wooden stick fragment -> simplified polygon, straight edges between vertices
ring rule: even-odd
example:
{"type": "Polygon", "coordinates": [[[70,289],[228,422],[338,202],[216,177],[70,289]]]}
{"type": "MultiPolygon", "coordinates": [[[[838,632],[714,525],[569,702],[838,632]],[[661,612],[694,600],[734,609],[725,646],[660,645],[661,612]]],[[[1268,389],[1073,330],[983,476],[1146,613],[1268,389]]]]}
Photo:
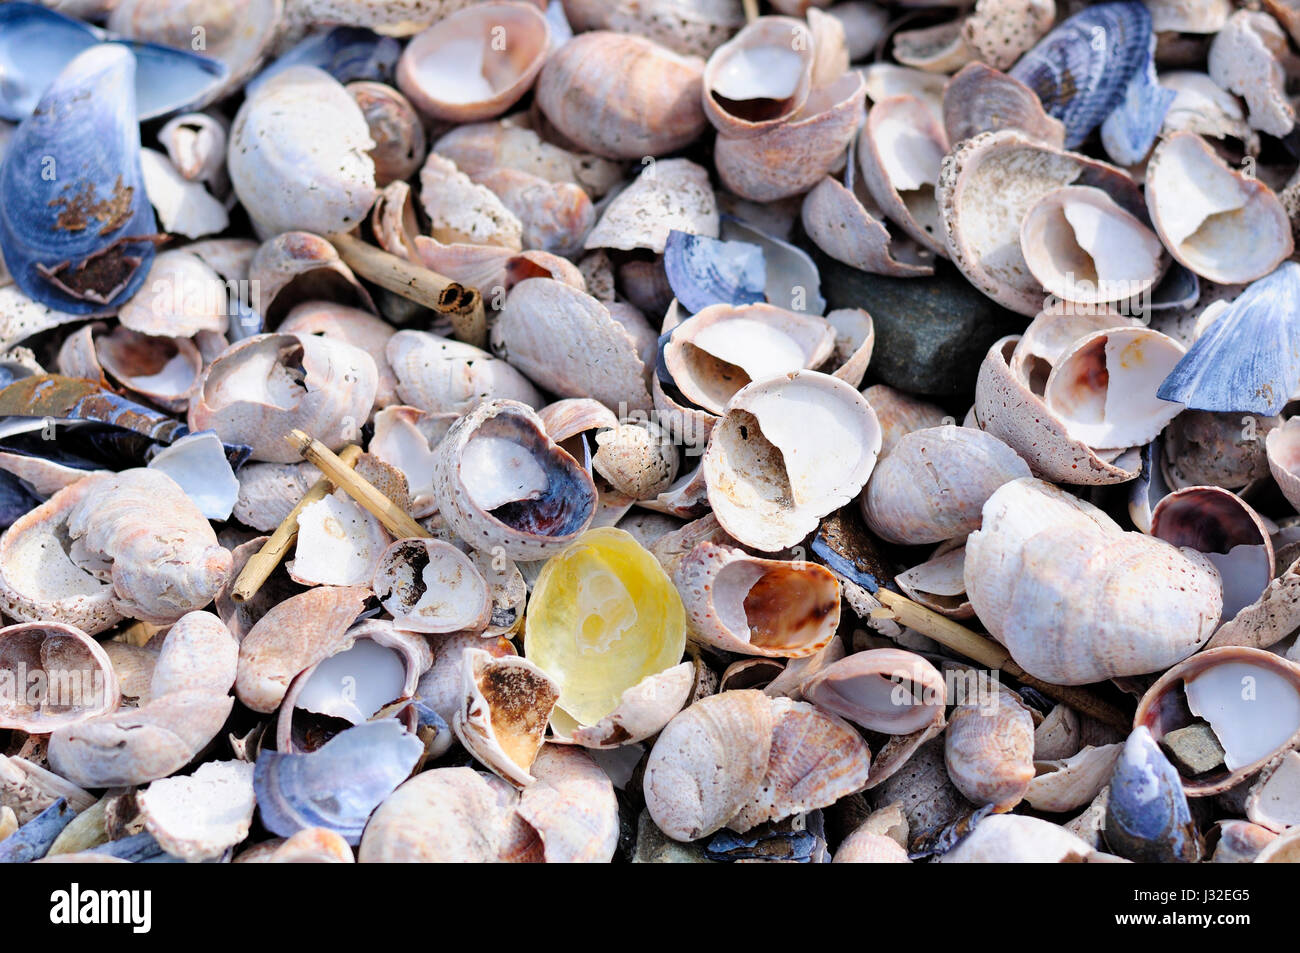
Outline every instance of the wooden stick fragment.
{"type": "Polygon", "coordinates": [[[342,259],[355,273],[394,293],[448,316],[453,324],[455,336],[464,342],[483,349],[487,344],[486,312],[480,292],[445,277],[429,269],[373,246],[349,234],[335,233],[328,237],[342,259]]]}
{"type": "Polygon", "coordinates": [[[1080,712],[1126,732],[1132,728],[1132,718],[1083,688],[1050,684],[1028,674],[1014,662],[1006,649],[994,641],[916,603],[901,594],[882,587],[873,595],[888,608],[897,621],[931,638],[957,653],[966,657],[985,667],[998,670],[1080,712]]]}
{"type": "Polygon", "coordinates": [[[412,538],[432,538],[432,534],[422,526],[388,497],[358,474],[322,443],[301,430],[293,430],[285,439],[308,461],[318,467],[331,483],[344,491],[379,520],[389,532],[399,539],[412,538]]]}
{"type": "Polygon", "coordinates": [[[751,23],[759,17],[758,0],[743,0],[743,8],[747,23],[751,23]]]}
{"type": "MultiPolygon", "coordinates": [[[[298,517],[307,506],[324,498],[334,489],[333,484],[327,477],[323,477],[312,486],[284,519],[256,554],[251,557],[241,571],[231,592],[233,602],[242,603],[253,597],[288,553],[298,535],[298,517]]],[[[360,446],[350,445],[343,450],[337,459],[349,469],[355,465],[362,452],[360,446]]]]}

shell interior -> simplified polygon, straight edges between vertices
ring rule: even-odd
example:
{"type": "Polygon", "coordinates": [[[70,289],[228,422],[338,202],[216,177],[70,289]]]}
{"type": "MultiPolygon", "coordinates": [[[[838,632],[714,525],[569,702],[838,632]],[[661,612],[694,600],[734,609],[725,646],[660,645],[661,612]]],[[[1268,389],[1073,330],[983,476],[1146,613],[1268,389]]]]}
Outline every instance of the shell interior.
{"type": "Polygon", "coordinates": [[[406,661],[398,651],[379,644],[372,639],[358,639],[351,647],[320,662],[297,695],[296,707],[321,714],[343,719],[355,725],[366,721],[386,706],[403,697],[407,676],[406,661]]]}
{"type": "Polygon", "coordinates": [[[1225,662],[1207,668],[1184,681],[1187,704],[1192,714],[1208,721],[1223,747],[1227,768],[1234,770],[1261,760],[1284,745],[1300,726],[1300,691],[1294,681],[1273,670],[1245,662],[1225,662]]]}

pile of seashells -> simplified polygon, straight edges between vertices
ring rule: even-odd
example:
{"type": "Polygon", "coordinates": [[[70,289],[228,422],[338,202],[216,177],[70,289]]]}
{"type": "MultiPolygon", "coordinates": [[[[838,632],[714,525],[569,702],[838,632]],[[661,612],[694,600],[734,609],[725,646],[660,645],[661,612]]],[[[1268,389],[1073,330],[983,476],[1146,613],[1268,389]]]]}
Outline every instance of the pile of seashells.
{"type": "Polygon", "coordinates": [[[938,862],[1300,862],[1300,431],[1300,170],[1300,1],[848,0],[46,0],[0,4],[0,862],[84,862],[938,862]]]}

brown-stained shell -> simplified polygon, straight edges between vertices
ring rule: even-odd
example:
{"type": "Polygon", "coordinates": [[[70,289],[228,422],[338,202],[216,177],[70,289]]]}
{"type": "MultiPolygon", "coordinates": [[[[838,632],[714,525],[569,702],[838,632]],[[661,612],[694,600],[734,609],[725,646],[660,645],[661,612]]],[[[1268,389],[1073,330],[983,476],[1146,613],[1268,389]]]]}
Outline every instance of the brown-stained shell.
{"type": "Polygon", "coordinates": [[[346,89],[360,107],[369,127],[371,136],[377,145],[369,153],[374,163],[376,184],[381,190],[391,182],[409,179],[418,169],[424,160],[426,152],[426,140],[422,122],[409,100],[395,89],[382,83],[367,81],[347,83],[346,89]]]}
{"type": "Polygon", "coordinates": [[[487,585],[469,557],[449,543],[439,540],[403,539],[394,543],[382,554],[371,588],[400,629],[413,632],[436,633],[483,630],[490,620],[492,605],[487,585]]]}
{"type": "Polygon", "coordinates": [[[386,356],[396,378],[397,393],[402,402],[431,414],[464,414],[485,400],[508,399],[536,407],[545,403],[536,387],[513,366],[474,346],[424,331],[402,330],[392,335],[386,348],[386,356]]]}
{"type": "Polygon", "coordinates": [[[0,628],[0,683],[8,687],[0,693],[0,726],[34,734],[42,734],[116,711],[121,701],[119,682],[108,656],[96,641],[75,627],[55,622],[31,622],[0,628]]]}
{"type": "Polygon", "coordinates": [[[1028,710],[1008,695],[996,689],[991,711],[987,702],[960,704],[952,713],[945,736],[945,762],[954,786],[976,805],[992,805],[995,811],[1004,812],[1016,806],[1024,796],[1034,776],[1033,751],[1033,721],[1028,710]]]}
{"type": "Polygon", "coordinates": [[[962,21],[961,32],[964,40],[980,60],[997,69],[1008,69],[1047,33],[1056,18],[1056,4],[1050,0],[978,0],[973,11],[962,21]]]}
{"type": "Polygon", "coordinates": [[[517,656],[495,657],[487,652],[471,648],[464,653],[462,664],[462,702],[453,719],[452,726],[457,736],[475,758],[503,778],[520,787],[534,783],[530,769],[543,743],[546,727],[560,693],[559,686],[531,661],[517,656]]]}

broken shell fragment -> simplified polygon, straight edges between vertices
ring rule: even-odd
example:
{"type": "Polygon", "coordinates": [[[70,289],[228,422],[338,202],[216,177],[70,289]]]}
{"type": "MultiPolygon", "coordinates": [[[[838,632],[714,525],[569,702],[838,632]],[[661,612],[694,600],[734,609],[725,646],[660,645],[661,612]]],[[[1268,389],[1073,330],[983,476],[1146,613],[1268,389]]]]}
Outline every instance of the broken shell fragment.
{"type": "Polygon", "coordinates": [[[858,156],[867,189],[888,216],[921,245],[941,255],[947,255],[935,193],[942,159],[949,149],[948,139],[943,126],[928,106],[916,97],[900,96],[877,101],[870,111],[858,142],[858,156]]]}
{"type": "Polygon", "coordinates": [[[623,693],[614,709],[593,725],[580,725],[560,708],[553,712],[551,723],[555,741],[563,743],[571,742],[589,749],[606,749],[638,743],[658,733],[690,700],[696,679],[695,665],[688,661],[643,678],[623,693]]]}
{"type": "Polygon", "coordinates": [[[710,55],[703,76],[703,105],[709,120],[724,136],[748,138],[776,127],[797,114],[811,92],[814,49],[812,35],[804,23],[789,17],[767,16],[752,22],[710,55]]]}
{"type": "Polygon", "coordinates": [[[484,630],[491,619],[492,605],[487,585],[470,558],[449,543],[438,540],[409,539],[396,541],[381,554],[371,588],[399,628],[405,631],[428,633],[484,630]]]}
{"type": "Polygon", "coordinates": [[[14,624],[0,629],[0,726],[36,734],[46,734],[56,729],[115,711],[120,703],[121,693],[114,667],[98,643],[75,627],[54,622],[14,624]]]}
{"type": "Polygon", "coordinates": [[[899,649],[873,649],[850,655],[823,668],[804,683],[801,688],[804,698],[820,708],[870,730],[892,735],[906,735],[923,729],[940,717],[947,701],[946,687],[942,676],[937,669],[919,655],[899,649]]]}
{"type": "Polygon", "coordinates": [[[216,761],[203,764],[190,776],[155,780],[136,797],[145,830],[152,834],[164,851],[187,862],[200,861],[218,857],[248,836],[255,808],[252,765],[239,761],[216,761]]]}
{"type": "Polygon", "coordinates": [[[455,733],[470,754],[501,777],[520,787],[534,783],[530,769],[542,745],[547,725],[560,694],[560,686],[530,660],[516,656],[495,657],[479,649],[465,650],[462,662],[462,687],[464,698],[451,723],[455,733]]]}
{"type": "Polygon", "coordinates": [[[615,854],[620,830],[618,804],[613,785],[605,771],[586,753],[577,749],[556,745],[544,745],[533,764],[535,779],[521,794],[516,809],[518,817],[535,831],[543,846],[544,861],[548,863],[608,863],[615,854]]]}
{"type": "Polygon", "coordinates": [[[1196,862],[1201,858],[1202,848],[1178,773],[1160,750],[1147,727],[1141,724],[1130,735],[1117,762],[1110,786],[1105,819],[1104,833],[1107,846],[1119,855],[1138,862],[1196,862]]]}
{"type": "Polygon", "coordinates": [[[610,200],[601,217],[584,241],[585,249],[610,248],[624,250],[643,248],[661,255],[672,232],[677,231],[714,238],[718,237],[720,222],[716,198],[706,169],[686,159],[675,158],[656,161],[644,169],[632,183],[610,200]]]}
{"type": "Polygon", "coordinates": [[[506,399],[539,408],[545,402],[535,386],[511,365],[474,346],[423,331],[403,330],[392,335],[386,348],[386,356],[396,378],[397,395],[402,402],[430,414],[464,414],[485,400],[506,399]]]}
{"type": "Polygon", "coordinates": [[[1208,52],[1208,71],[1216,83],[1227,91],[1244,97],[1249,111],[1250,126],[1274,136],[1285,136],[1293,129],[1296,117],[1295,109],[1287,97],[1284,62],[1289,56],[1287,38],[1277,21],[1264,12],[1244,10],[1235,11],[1215,36],[1208,52]]]}
{"type": "Polygon", "coordinates": [[[307,505],[298,514],[294,559],[284,564],[289,576],[301,585],[365,586],[369,584],[391,540],[380,521],[343,491],[336,490],[323,498],[307,505]]]}

